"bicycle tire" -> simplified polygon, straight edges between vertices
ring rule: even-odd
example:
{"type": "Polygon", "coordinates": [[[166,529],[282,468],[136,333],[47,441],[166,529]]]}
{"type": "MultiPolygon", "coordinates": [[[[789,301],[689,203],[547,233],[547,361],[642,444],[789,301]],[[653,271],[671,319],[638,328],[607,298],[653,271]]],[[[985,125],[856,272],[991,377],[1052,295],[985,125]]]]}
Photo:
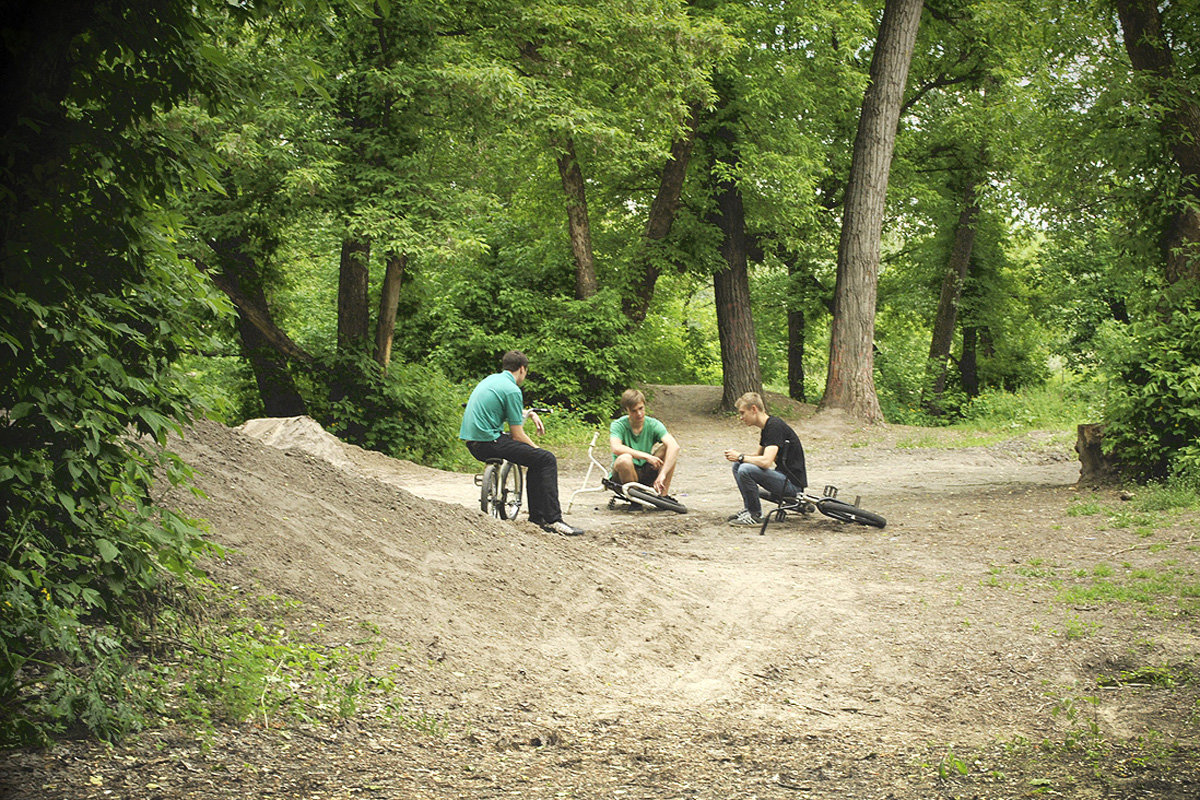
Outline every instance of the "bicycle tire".
{"type": "Polygon", "coordinates": [[[625,493],[630,500],[647,503],[663,510],[667,510],[682,514],[687,513],[687,509],[683,504],[638,486],[629,486],[625,488],[625,493]]]}
{"type": "Polygon", "coordinates": [[[523,472],[520,466],[506,461],[501,467],[499,477],[499,494],[497,502],[498,515],[500,519],[510,520],[515,519],[520,511],[523,499],[523,472]]]}
{"type": "Polygon", "coordinates": [[[499,495],[499,464],[488,464],[485,468],[481,481],[480,505],[483,512],[494,516],[498,516],[496,501],[499,495]]]}
{"type": "Polygon", "coordinates": [[[833,498],[825,498],[817,501],[817,509],[825,516],[841,521],[879,528],[884,528],[886,524],[885,518],[879,515],[833,498]]]}

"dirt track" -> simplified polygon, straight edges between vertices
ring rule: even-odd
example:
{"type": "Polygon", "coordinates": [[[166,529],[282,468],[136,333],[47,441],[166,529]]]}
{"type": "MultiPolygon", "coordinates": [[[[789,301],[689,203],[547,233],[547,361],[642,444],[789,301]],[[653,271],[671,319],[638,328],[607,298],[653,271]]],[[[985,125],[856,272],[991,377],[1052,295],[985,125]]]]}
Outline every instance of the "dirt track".
{"type": "MultiPolygon", "coordinates": [[[[234,553],[216,569],[224,580],[301,599],[308,614],[335,634],[365,621],[378,625],[402,671],[407,714],[441,720],[443,734],[432,736],[364,721],[333,730],[220,730],[207,746],[158,732],[126,747],[123,765],[100,767],[100,747],[81,745],[43,755],[10,755],[3,779],[29,797],[468,797],[921,798],[935,796],[1015,797],[1044,790],[1071,797],[1195,797],[1198,771],[1127,767],[1104,776],[1067,747],[1046,776],[1034,744],[1070,742],[1083,730],[1118,752],[1139,735],[1196,747],[1195,687],[1099,687],[1098,678],[1146,665],[1195,664],[1200,636],[1193,616],[1150,613],[1134,605],[1063,604],[1062,587],[1089,582],[1099,566],[1194,571],[1200,558],[1192,546],[1175,546],[1195,533],[1184,521],[1154,532],[1156,553],[1135,529],[1106,526],[1101,517],[1070,515],[1078,466],[1064,436],[1034,435],[982,448],[910,447],[928,432],[893,427],[863,428],[795,404],[772,408],[793,423],[805,445],[813,485],[833,484],[890,520],[882,532],[817,518],[790,518],[763,535],[723,523],[739,506],[723,448],[752,447],[758,433],[713,412],[720,391],[712,387],[659,387],[648,405],[685,446],[674,491],[690,514],[609,511],[603,493],[578,494],[567,518],[588,532],[575,540],[552,536],[524,522],[499,522],[478,514],[471,477],[432,470],[342,445],[305,420],[256,422],[239,432],[202,424],[181,445],[209,498],[189,506],[234,553]]],[[[585,476],[583,451],[560,454],[563,507],[585,476]]]]}

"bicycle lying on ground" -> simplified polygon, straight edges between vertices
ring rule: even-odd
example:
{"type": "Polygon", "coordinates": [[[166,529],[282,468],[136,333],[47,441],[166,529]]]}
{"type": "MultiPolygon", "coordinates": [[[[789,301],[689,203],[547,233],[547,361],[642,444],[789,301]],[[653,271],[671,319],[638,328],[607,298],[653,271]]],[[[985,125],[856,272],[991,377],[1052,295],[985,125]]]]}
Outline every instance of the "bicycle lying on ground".
{"type": "Polygon", "coordinates": [[[767,526],[773,518],[777,521],[785,520],[787,513],[811,514],[814,509],[824,515],[836,520],[884,529],[886,521],[883,516],[858,507],[858,497],[853,504],[837,499],[838,488],[827,484],[820,496],[805,489],[794,496],[778,496],[760,488],[760,495],[764,500],[777,504],[775,508],[764,514],[760,534],[765,534],[767,526]]]}
{"type": "MultiPolygon", "coordinates": [[[[486,460],[483,472],[474,476],[474,483],[480,487],[480,506],[482,511],[498,519],[509,520],[515,519],[520,512],[523,500],[524,480],[524,468],[520,465],[504,459],[495,458],[486,460]]],[[[549,414],[552,410],[545,408],[531,408],[525,413],[549,414]]]]}
{"type": "Polygon", "coordinates": [[[588,448],[589,465],[580,489],[573,492],[567,508],[568,512],[578,494],[606,490],[613,492],[614,496],[609,500],[608,509],[616,509],[618,501],[628,503],[630,508],[634,506],[672,511],[681,514],[687,513],[687,508],[672,497],[659,494],[653,487],[637,482],[622,483],[612,480],[608,477],[610,466],[599,461],[594,454],[597,440],[601,431],[595,431],[588,448]],[[601,471],[601,485],[597,487],[587,487],[594,471],[598,467],[601,471]]]}

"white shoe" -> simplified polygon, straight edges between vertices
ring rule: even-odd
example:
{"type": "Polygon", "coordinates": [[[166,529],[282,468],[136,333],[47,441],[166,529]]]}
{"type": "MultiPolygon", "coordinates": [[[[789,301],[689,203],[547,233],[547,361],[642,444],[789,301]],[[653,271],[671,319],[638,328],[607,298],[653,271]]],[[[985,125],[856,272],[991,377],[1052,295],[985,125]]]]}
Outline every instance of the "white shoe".
{"type": "Polygon", "coordinates": [[[729,525],[742,526],[750,526],[761,525],[763,520],[761,516],[752,515],[748,510],[744,509],[729,519],[729,525]]]}
{"type": "Polygon", "coordinates": [[[553,533],[557,533],[566,536],[576,536],[581,535],[585,532],[582,529],[576,528],[568,524],[561,520],[555,522],[542,525],[543,530],[553,533]]]}

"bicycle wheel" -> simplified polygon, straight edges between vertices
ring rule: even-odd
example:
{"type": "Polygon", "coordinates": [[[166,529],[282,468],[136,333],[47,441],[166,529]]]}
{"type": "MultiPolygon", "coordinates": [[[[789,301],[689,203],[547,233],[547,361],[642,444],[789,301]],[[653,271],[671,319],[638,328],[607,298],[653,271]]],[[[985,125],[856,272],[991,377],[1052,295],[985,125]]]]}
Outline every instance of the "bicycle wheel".
{"type": "Polygon", "coordinates": [[[500,467],[499,482],[500,489],[496,505],[499,518],[508,520],[515,519],[520,512],[523,496],[523,471],[520,465],[506,462],[500,467]]]}
{"type": "Polygon", "coordinates": [[[648,504],[660,509],[672,511],[681,514],[687,513],[686,507],[672,498],[659,495],[653,491],[636,485],[625,487],[625,493],[629,500],[641,503],[648,504]]]}
{"type": "Polygon", "coordinates": [[[498,516],[497,501],[499,497],[499,464],[488,464],[485,468],[481,481],[480,505],[483,512],[498,516]]]}
{"type": "Polygon", "coordinates": [[[886,524],[885,518],[879,515],[838,500],[831,498],[825,498],[817,501],[817,509],[826,516],[845,522],[851,522],[878,528],[884,528],[886,524]]]}

